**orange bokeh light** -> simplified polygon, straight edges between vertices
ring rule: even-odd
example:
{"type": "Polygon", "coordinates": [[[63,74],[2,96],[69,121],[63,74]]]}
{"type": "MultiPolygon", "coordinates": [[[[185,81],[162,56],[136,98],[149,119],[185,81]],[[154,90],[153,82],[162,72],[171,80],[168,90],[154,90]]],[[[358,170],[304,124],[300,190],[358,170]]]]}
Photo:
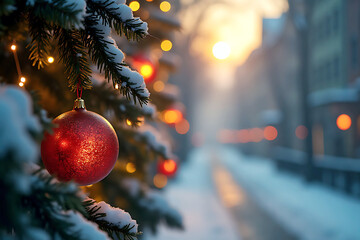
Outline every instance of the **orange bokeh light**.
{"type": "Polygon", "coordinates": [[[236,131],[231,130],[227,129],[223,129],[218,132],[217,138],[220,143],[236,143],[237,141],[236,131]]]}
{"type": "Polygon", "coordinates": [[[250,139],[249,132],[247,129],[243,129],[239,130],[237,134],[238,140],[238,142],[243,143],[248,143],[250,139]]]}
{"type": "Polygon", "coordinates": [[[272,141],[276,139],[278,135],[278,133],[277,129],[273,126],[268,126],[264,128],[264,138],[269,141],[272,141]]]}
{"type": "Polygon", "coordinates": [[[351,126],[352,122],[350,116],[346,114],[343,114],[339,115],[336,121],[337,127],[341,130],[348,130],[351,126]]]}
{"type": "Polygon", "coordinates": [[[179,110],[175,109],[168,109],[170,110],[165,110],[163,113],[163,119],[165,123],[169,124],[173,124],[178,123],[183,119],[183,115],[182,114],[179,110]]]}
{"type": "Polygon", "coordinates": [[[164,188],[167,184],[167,177],[165,175],[161,174],[156,174],[153,179],[154,186],[158,188],[164,188]]]}
{"type": "Polygon", "coordinates": [[[297,127],[295,131],[295,134],[299,139],[304,140],[306,138],[308,134],[308,129],[303,125],[301,125],[297,127]]]}
{"type": "Polygon", "coordinates": [[[259,141],[263,140],[264,136],[263,130],[259,128],[253,128],[249,130],[250,136],[252,142],[261,142],[259,141]]]}
{"type": "Polygon", "coordinates": [[[171,159],[167,160],[165,160],[163,164],[164,164],[163,166],[165,171],[169,173],[172,173],[176,171],[176,169],[177,165],[175,161],[171,159]]]}
{"type": "Polygon", "coordinates": [[[175,129],[177,133],[181,134],[185,134],[189,131],[190,127],[190,126],[189,122],[185,119],[183,119],[183,120],[175,124],[175,129]]]}

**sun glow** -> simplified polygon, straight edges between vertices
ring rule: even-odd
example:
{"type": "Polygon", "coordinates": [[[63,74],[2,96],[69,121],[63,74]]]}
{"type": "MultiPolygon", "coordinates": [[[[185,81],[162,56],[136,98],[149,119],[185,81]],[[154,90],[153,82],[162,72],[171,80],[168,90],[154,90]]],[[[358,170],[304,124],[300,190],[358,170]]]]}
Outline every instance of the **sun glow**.
{"type": "Polygon", "coordinates": [[[221,60],[228,58],[230,54],[231,50],[230,45],[225,42],[219,41],[221,42],[218,42],[214,45],[212,50],[213,52],[214,57],[221,60]]]}

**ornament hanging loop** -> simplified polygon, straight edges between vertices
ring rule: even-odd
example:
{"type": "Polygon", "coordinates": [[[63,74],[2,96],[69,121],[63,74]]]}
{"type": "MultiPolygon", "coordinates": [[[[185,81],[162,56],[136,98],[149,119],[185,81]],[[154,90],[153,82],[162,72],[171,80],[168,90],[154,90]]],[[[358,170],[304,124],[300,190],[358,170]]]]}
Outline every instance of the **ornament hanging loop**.
{"type": "Polygon", "coordinates": [[[85,103],[83,99],[79,98],[77,98],[74,103],[74,108],[73,108],[74,110],[79,109],[86,109],[85,107],[85,103]]]}

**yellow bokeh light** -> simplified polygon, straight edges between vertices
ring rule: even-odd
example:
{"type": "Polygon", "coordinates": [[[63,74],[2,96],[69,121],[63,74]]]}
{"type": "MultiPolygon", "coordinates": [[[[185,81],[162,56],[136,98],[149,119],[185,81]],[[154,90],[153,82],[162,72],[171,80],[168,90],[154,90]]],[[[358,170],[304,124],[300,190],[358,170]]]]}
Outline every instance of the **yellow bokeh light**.
{"type": "Polygon", "coordinates": [[[15,51],[16,49],[16,45],[12,44],[14,45],[10,45],[12,46],[10,47],[12,51],[15,51]]]}
{"type": "Polygon", "coordinates": [[[167,184],[167,177],[165,175],[161,174],[156,174],[153,179],[154,186],[158,188],[164,188],[167,184]]]}
{"type": "Polygon", "coordinates": [[[172,42],[169,40],[163,40],[161,43],[161,49],[164,51],[170,51],[172,48],[172,42]]]}
{"type": "Polygon", "coordinates": [[[174,109],[175,110],[166,110],[163,115],[163,118],[166,123],[171,124],[177,123],[181,121],[182,117],[182,113],[178,110],[174,109]]]}
{"type": "Polygon", "coordinates": [[[24,83],[26,82],[26,78],[25,77],[21,77],[20,80],[23,84],[24,83]]]}
{"type": "Polygon", "coordinates": [[[136,167],[134,163],[128,162],[126,165],[126,171],[129,173],[134,173],[136,171],[136,167]]]}
{"type": "Polygon", "coordinates": [[[115,89],[119,89],[119,85],[117,84],[115,84],[115,89]]]}
{"type": "Polygon", "coordinates": [[[24,85],[23,81],[22,83],[21,81],[19,84],[20,87],[23,87],[24,85]]]}
{"type": "Polygon", "coordinates": [[[161,81],[157,81],[153,84],[153,88],[156,92],[160,92],[163,91],[163,90],[165,86],[165,84],[161,81]]]}
{"type": "Polygon", "coordinates": [[[230,45],[225,42],[219,41],[221,42],[218,42],[213,46],[212,51],[215,58],[222,60],[228,58],[230,54],[231,50],[230,45]]]}
{"type": "Polygon", "coordinates": [[[132,126],[132,122],[128,119],[126,119],[126,123],[128,126],[132,126]]]}
{"type": "Polygon", "coordinates": [[[53,63],[54,62],[54,58],[50,56],[49,58],[48,56],[48,61],[49,63],[53,63]]]}
{"type": "Polygon", "coordinates": [[[140,6],[140,3],[137,1],[134,1],[130,2],[129,6],[132,10],[134,12],[138,10],[139,10],[140,6]]]}
{"type": "Polygon", "coordinates": [[[146,64],[142,65],[140,69],[140,73],[144,78],[148,78],[151,77],[154,71],[153,67],[149,64],[146,64]]]}
{"type": "Polygon", "coordinates": [[[171,7],[171,5],[168,1],[164,1],[160,3],[160,10],[164,12],[166,12],[170,11],[171,7]]]}

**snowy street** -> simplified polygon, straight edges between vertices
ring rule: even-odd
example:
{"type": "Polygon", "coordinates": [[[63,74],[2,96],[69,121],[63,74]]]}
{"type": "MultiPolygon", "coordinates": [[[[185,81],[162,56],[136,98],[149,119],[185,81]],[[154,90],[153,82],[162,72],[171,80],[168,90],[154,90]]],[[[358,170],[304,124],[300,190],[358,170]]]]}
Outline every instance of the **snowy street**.
{"type": "Polygon", "coordinates": [[[360,202],[320,185],[315,184],[308,186],[298,177],[276,171],[271,162],[266,159],[248,157],[231,148],[206,149],[202,148],[193,151],[189,160],[183,168],[178,177],[164,193],[169,201],[175,203],[183,215],[186,230],[184,232],[161,228],[158,236],[146,236],[147,240],[164,239],[189,239],[210,240],[215,239],[272,240],[290,240],[294,239],[315,240],[355,240],[360,239],[359,221],[360,211],[360,202]]]}

